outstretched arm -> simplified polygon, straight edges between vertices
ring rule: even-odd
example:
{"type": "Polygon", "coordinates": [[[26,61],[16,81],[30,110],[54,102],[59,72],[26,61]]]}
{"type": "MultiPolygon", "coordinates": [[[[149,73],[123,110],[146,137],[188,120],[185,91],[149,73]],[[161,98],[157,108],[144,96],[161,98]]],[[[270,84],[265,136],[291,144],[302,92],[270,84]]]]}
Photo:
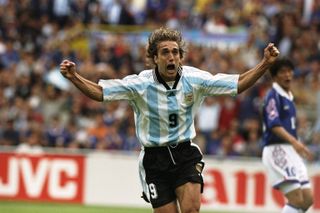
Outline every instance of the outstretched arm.
{"type": "Polygon", "coordinates": [[[252,86],[268,69],[276,59],[278,57],[279,53],[278,49],[275,47],[273,43],[269,43],[267,47],[264,50],[264,56],[260,63],[258,64],[253,68],[241,74],[240,74],[239,78],[238,89],[238,93],[240,93],[252,86]]]}
{"type": "Polygon", "coordinates": [[[103,100],[103,96],[102,87],[96,83],[93,82],[86,79],[80,75],[76,72],[76,64],[68,60],[64,60],[60,65],[60,71],[63,76],[69,80],[82,92],[87,96],[94,100],[102,102],[103,100]]]}

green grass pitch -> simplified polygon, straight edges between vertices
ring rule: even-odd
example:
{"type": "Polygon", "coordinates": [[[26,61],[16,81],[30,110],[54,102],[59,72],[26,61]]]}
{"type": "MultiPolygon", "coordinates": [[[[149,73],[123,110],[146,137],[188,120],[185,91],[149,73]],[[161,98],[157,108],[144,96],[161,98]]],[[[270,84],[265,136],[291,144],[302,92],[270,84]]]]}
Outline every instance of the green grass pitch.
{"type": "MultiPolygon", "coordinates": [[[[113,207],[89,206],[78,205],[72,204],[60,204],[48,203],[26,202],[12,202],[0,201],[0,212],[3,213],[152,213],[151,207],[150,209],[144,208],[135,208],[113,207]]],[[[226,212],[215,212],[203,211],[203,213],[228,213],[226,212]]]]}

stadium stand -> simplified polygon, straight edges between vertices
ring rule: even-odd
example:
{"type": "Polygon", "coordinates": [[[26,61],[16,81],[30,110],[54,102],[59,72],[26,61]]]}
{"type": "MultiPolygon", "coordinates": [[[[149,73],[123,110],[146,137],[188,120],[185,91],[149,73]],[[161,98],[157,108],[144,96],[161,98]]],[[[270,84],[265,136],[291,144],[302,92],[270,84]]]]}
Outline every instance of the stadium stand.
{"type": "MultiPolygon", "coordinates": [[[[292,58],[296,66],[293,90],[299,112],[299,137],[318,154],[315,160],[320,160],[320,34],[320,1],[270,0],[188,0],[183,1],[167,0],[160,1],[144,0],[71,0],[67,1],[53,0],[0,0],[0,146],[18,146],[29,141],[28,137],[34,137],[35,131],[41,146],[68,149],[139,150],[139,144],[134,135],[133,113],[126,102],[103,104],[91,101],[66,82],[59,74],[59,63],[65,58],[76,61],[82,74],[93,80],[101,78],[120,78],[148,67],[145,60],[145,41],[150,31],[156,27],[165,26],[181,29],[188,41],[189,51],[183,62],[213,72],[240,73],[256,64],[262,53],[262,49],[270,40],[278,46],[282,55],[292,58]]],[[[195,140],[201,147],[204,153],[223,157],[238,156],[260,156],[261,152],[260,142],[262,129],[260,111],[263,95],[270,86],[270,79],[268,74],[253,87],[235,98],[217,97],[208,99],[198,114],[196,125],[199,134],[195,140]],[[212,116],[202,116],[207,112],[212,116]]]]}

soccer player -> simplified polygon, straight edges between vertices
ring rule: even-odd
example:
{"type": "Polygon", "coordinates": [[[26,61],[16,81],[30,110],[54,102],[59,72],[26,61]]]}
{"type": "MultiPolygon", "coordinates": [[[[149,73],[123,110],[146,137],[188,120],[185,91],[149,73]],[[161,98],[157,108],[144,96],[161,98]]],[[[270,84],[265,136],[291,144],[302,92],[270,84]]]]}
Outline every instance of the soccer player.
{"type": "Polygon", "coordinates": [[[270,71],[273,82],[272,87],[265,97],[263,108],[263,114],[264,132],[263,139],[264,145],[262,157],[263,163],[266,167],[274,188],[280,190],[285,196],[288,202],[283,208],[282,213],[294,213],[305,212],[313,204],[313,198],[306,168],[301,157],[304,157],[308,159],[312,159],[312,154],[305,145],[298,140],[296,128],[296,109],[293,100],[293,96],[290,90],[290,84],[293,78],[294,64],[288,59],[279,59],[270,67],[270,71]]]}
{"type": "Polygon", "coordinates": [[[68,79],[87,96],[97,101],[103,101],[128,100],[133,108],[136,128],[136,134],[142,146],[139,162],[139,168],[140,178],[143,190],[143,198],[152,205],[155,213],[175,213],[180,212],[196,213],[200,211],[200,201],[203,185],[202,170],[204,165],[201,151],[192,141],[195,137],[194,116],[203,100],[206,96],[225,95],[235,96],[253,85],[266,71],[275,60],[279,53],[276,47],[271,42],[264,50],[264,57],[258,65],[244,73],[231,75],[223,74],[212,75],[208,72],[189,66],[182,66],[182,60],[186,50],[184,41],[179,31],[166,28],[159,28],[151,33],[148,40],[147,57],[154,66],[153,69],[143,70],[137,75],[131,75],[121,79],[99,80],[98,84],[85,79],[76,72],[76,66],[72,61],[64,60],[60,65],[60,70],[63,76],[68,79]]]}

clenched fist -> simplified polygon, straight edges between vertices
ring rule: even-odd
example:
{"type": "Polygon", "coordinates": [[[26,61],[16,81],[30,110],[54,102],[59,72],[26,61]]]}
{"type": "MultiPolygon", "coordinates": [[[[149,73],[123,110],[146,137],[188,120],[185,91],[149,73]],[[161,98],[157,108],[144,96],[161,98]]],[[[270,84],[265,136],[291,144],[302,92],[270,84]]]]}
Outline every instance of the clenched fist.
{"type": "Polygon", "coordinates": [[[73,77],[75,75],[76,71],[76,66],[74,62],[67,60],[63,60],[63,61],[60,65],[60,72],[65,78],[69,79],[73,77]]]}
{"type": "Polygon", "coordinates": [[[276,46],[272,43],[269,43],[267,47],[264,50],[264,57],[267,62],[271,64],[276,60],[280,53],[276,46]]]}

